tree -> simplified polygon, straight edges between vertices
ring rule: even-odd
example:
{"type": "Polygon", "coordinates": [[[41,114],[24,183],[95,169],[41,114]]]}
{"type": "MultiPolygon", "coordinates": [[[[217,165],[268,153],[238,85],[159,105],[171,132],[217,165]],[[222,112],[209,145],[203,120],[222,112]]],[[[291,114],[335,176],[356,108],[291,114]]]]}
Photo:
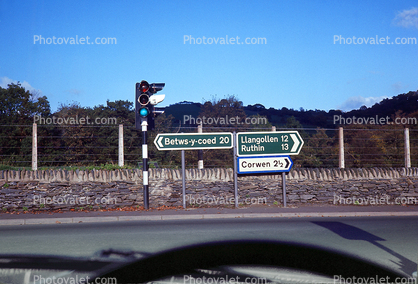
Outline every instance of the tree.
{"type": "Polygon", "coordinates": [[[316,133],[309,137],[304,139],[305,143],[301,152],[301,153],[296,160],[299,161],[299,165],[302,167],[336,167],[338,164],[338,159],[336,159],[338,149],[335,143],[335,139],[328,136],[326,133],[325,129],[317,128],[316,133]]]}
{"type": "Polygon", "coordinates": [[[403,128],[399,126],[390,124],[388,125],[352,125],[348,128],[344,128],[344,137],[345,163],[347,167],[397,167],[402,166],[403,154],[403,128]]]}
{"type": "MultiPolygon", "coordinates": [[[[181,160],[180,151],[162,151],[158,150],[154,144],[155,137],[160,133],[169,133],[173,132],[172,129],[173,115],[167,115],[164,113],[156,117],[155,122],[155,129],[149,133],[148,138],[148,143],[149,155],[150,161],[154,161],[158,163],[159,167],[166,167],[168,168],[177,167],[181,164],[181,160]]],[[[193,162],[189,160],[188,162],[193,162]]]]}
{"type": "Polygon", "coordinates": [[[65,161],[65,165],[84,165],[87,163],[92,163],[99,162],[94,156],[95,149],[101,148],[96,142],[94,125],[90,125],[94,119],[92,110],[88,108],[83,108],[77,103],[74,103],[66,105],[61,105],[58,110],[54,115],[58,124],[55,125],[56,128],[60,129],[61,133],[60,138],[63,151],[57,158],[61,161],[65,161]]]}
{"type": "Polygon", "coordinates": [[[0,123],[1,127],[0,132],[0,157],[2,163],[9,163],[14,164],[19,163],[18,166],[29,166],[31,159],[30,157],[32,141],[32,128],[31,126],[34,121],[35,115],[38,117],[49,117],[50,113],[50,108],[48,100],[45,96],[40,97],[33,95],[22,87],[19,82],[16,84],[9,84],[7,89],[0,88],[0,123]]]}
{"type": "MultiPolygon", "coordinates": [[[[242,101],[240,101],[234,96],[230,96],[220,100],[213,99],[212,101],[206,101],[203,105],[199,117],[203,122],[207,121],[203,126],[203,132],[230,131],[242,131],[249,127],[245,123],[247,118],[244,110],[242,101]]],[[[232,149],[225,149],[221,150],[204,150],[203,153],[206,167],[226,167],[224,166],[233,167],[233,154],[232,149]]],[[[189,155],[187,160],[192,162],[192,164],[197,165],[197,152],[187,154],[188,150],[185,155],[189,155]]]]}
{"type": "Polygon", "coordinates": [[[203,127],[220,130],[227,128],[230,130],[236,130],[242,129],[246,127],[245,123],[246,115],[244,110],[242,101],[240,101],[234,96],[230,96],[220,100],[213,99],[212,101],[206,101],[203,105],[199,117],[204,123],[203,127]]]}
{"type": "Polygon", "coordinates": [[[271,124],[268,120],[266,116],[262,116],[258,114],[254,115],[253,115],[247,118],[247,122],[251,123],[248,125],[251,131],[253,129],[257,131],[268,131],[272,129],[272,125],[271,124]]]}

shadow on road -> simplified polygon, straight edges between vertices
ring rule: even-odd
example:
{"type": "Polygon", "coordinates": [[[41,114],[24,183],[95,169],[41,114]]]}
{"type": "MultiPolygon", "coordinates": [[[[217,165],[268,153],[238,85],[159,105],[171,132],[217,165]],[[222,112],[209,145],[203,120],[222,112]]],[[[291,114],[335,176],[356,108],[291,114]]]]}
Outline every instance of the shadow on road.
{"type": "Polygon", "coordinates": [[[356,227],[339,222],[314,221],[313,223],[320,226],[325,228],[345,239],[352,240],[361,240],[366,241],[372,244],[394,256],[400,260],[396,264],[400,266],[400,270],[404,272],[409,275],[417,269],[417,265],[415,262],[411,261],[398,253],[387,247],[377,242],[386,240],[379,237],[356,227]]]}

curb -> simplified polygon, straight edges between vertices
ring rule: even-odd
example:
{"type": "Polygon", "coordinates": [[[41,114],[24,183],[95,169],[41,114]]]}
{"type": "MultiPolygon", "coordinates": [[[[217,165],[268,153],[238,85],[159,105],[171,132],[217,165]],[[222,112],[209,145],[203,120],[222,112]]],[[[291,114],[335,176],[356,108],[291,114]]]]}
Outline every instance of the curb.
{"type": "Polygon", "coordinates": [[[311,213],[251,213],[229,214],[201,214],[179,215],[159,215],[137,216],[115,216],[93,217],[75,217],[53,218],[39,218],[17,219],[12,219],[0,220],[0,226],[5,225],[24,225],[47,224],[57,224],[105,222],[132,221],[145,221],[168,220],[177,220],[222,219],[245,218],[285,218],[318,217],[361,217],[394,216],[418,216],[418,212],[327,212],[321,213],[313,212],[311,213]]]}

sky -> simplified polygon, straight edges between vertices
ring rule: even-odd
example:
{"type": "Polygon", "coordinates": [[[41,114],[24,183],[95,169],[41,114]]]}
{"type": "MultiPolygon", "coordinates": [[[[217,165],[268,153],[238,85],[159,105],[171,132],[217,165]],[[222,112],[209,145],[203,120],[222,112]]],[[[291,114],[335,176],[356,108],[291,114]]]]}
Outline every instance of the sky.
{"type": "Polygon", "coordinates": [[[54,112],[61,106],[76,102],[85,107],[106,105],[106,101],[127,100],[133,102],[135,98],[135,84],[143,80],[153,83],[166,83],[165,88],[160,93],[167,96],[159,106],[165,106],[184,101],[200,102],[234,96],[246,105],[261,104],[265,107],[322,110],[338,109],[346,111],[373,104],[387,98],[418,89],[416,70],[418,63],[418,1],[379,1],[359,0],[351,1],[283,0],[231,1],[227,0],[113,1],[30,1],[0,0],[0,86],[7,89],[7,84],[20,82],[25,88],[38,95],[47,97],[54,112]]]}

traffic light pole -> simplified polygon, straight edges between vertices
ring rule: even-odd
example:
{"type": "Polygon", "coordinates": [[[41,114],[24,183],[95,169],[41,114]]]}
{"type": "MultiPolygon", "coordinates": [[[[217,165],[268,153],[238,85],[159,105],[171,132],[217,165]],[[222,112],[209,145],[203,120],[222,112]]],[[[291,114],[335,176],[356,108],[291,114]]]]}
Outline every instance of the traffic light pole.
{"type": "Polygon", "coordinates": [[[142,146],[143,168],[143,195],[144,207],[147,211],[149,208],[149,190],[148,185],[149,181],[148,166],[148,156],[147,133],[148,128],[153,131],[154,125],[154,118],[157,113],[163,113],[164,109],[157,109],[153,106],[163,101],[166,95],[154,95],[163,89],[166,83],[153,83],[150,85],[147,81],[143,80],[139,83],[136,83],[135,88],[135,129],[142,129],[142,146]]]}
{"type": "Polygon", "coordinates": [[[147,118],[141,118],[142,136],[142,147],[143,169],[143,193],[144,207],[147,211],[149,208],[149,197],[148,178],[148,155],[147,134],[147,128],[148,124],[147,122],[147,118]]]}

